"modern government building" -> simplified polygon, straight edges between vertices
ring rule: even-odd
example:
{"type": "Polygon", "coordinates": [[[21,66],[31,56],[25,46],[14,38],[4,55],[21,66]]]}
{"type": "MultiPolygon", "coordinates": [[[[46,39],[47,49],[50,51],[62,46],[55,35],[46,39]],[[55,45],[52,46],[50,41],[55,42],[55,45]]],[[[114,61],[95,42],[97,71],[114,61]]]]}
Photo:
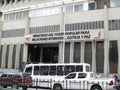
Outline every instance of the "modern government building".
{"type": "Polygon", "coordinates": [[[120,74],[120,0],[0,0],[0,69],[15,69],[22,70],[25,64],[30,63],[90,63],[92,71],[96,72],[105,73],[116,73],[120,74]]]}

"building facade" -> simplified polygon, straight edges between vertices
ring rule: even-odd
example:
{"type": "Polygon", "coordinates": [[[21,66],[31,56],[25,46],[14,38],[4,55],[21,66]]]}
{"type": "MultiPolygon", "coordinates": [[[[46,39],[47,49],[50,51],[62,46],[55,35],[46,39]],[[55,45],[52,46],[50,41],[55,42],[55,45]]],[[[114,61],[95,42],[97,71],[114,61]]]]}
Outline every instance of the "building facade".
{"type": "Polygon", "coordinates": [[[85,63],[90,63],[92,71],[103,73],[120,73],[120,12],[119,14],[120,6],[120,0],[0,0],[0,9],[1,13],[0,20],[0,36],[1,34],[0,43],[1,43],[0,50],[0,69],[17,69],[21,70],[26,63],[85,63]]]}

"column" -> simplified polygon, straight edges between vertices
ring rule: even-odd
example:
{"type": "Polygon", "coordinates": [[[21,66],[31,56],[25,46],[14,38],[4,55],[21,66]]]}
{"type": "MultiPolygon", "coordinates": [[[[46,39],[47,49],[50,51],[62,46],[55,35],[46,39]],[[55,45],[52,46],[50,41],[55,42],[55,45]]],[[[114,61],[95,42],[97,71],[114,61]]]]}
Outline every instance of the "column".
{"type": "Polygon", "coordinates": [[[120,74],[120,38],[118,41],[118,74],[120,74]]]}
{"type": "Polygon", "coordinates": [[[96,72],[96,41],[94,41],[96,40],[92,41],[92,71],[95,72],[96,72]]]}
{"type": "Polygon", "coordinates": [[[9,53],[8,65],[8,69],[12,69],[12,59],[13,49],[13,45],[11,43],[9,53]]]}
{"type": "Polygon", "coordinates": [[[106,75],[110,72],[109,69],[109,41],[105,40],[104,43],[104,72],[106,75]]]}
{"type": "Polygon", "coordinates": [[[79,62],[84,63],[84,58],[85,46],[85,41],[81,41],[81,61],[79,62]]]}
{"type": "Polygon", "coordinates": [[[6,59],[5,61],[6,57],[6,50],[7,46],[5,45],[3,45],[3,49],[2,56],[2,60],[1,65],[2,63],[1,67],[4,68],[5,68],[5,63],[6,59]]]}
{"type": "Polygon", "coordinates": [[[17,1],[19,0],[15,0],[15,3],[19,2],[17,1]]]}
{"type": "Polygon", "coordinates": [[[40,64],[42,62],[43,58],[43,46],[41,46],[40,55],[40,64]]]}
{"type": "Polygon", "coordinates": [[[28,45],[24,44],[23,57],[23,62],[27,63],[28,50],[28,45]]]}
{"type": "Polygon", "coordinates": [[[7,0],[4,0],[4,5],[7,5],[7,0]]]}
{"type": "Polygon", "coordinates": [[[19,60],[20,50],[20,44],[17,44],[16,51],[17,51],[16,53],[16,57],[15,61],[16,59],[15,64],[15,69],[19,69],[19,62],[20,58],[19,60]]]}
{"type": "Polygon", "coordinates": [[[70,63],[71,63],[75,62],[73,61],[74,49],[74,42],[71,42],[70,45],[70,63]]]}
{"type": "Polygon", "coordinates": [[[59,54],[58,59],[58,63],[64,63],[64,55],[65,51],[64,53],[65,49],[64,51],[65,43],[64,42],[60,42],[59,45],[59,54]]]}
{"type": "Polygon", "coordinates": [[[109,72],[109,46],[108,33],[108,5],[107,7],[108,3],[107,1],[109,0],[106,0],[104,3],[104,30],[105,28],[104,33],[104,40],[105,38],[104,43],[104,74],[106,74],[106,76],[109,72]]]}

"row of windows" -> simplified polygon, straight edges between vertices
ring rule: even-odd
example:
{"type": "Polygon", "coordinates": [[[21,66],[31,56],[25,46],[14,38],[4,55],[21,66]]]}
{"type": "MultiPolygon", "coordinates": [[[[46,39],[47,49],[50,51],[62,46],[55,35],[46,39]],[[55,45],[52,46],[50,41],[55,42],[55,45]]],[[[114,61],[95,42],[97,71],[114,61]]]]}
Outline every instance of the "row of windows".
{"type": "Polygon", "coordinates": [[[21,11],[23,12],[19,12],[7,14],[4,15],[4,19],[5,23],[7,21],[12,21],[17,20],[24,19],[28,17],[28,11],[21,11]]]}
{"type": "Polygon", "coordinates": [[[104,21],[95,21],[93,22],[85,22],[79,23],[67,24],[65,25],[65,29],[66,31],[75,30],[79,30],[92,29],[103,29],[104,27],[104,21]]]}
{"type": "MultiPolygon", "coordinates": [[[[78,72],[78,71],[82,72],[83,71],[83,67],[79,65],[69,65],[63,66],[65,65],[60,65],[56,66],[55,65],[51,66],[34,66],[34,70],[33,74],[36,75],[56,75],[60,76],[65,75],[71,72],[76,72],[74,71],[78,72]]],[[[32,67],[28,67],[30,68],[27,68],[25,72],[30,73],[32,72],[32,67]]],[[[87,67],[85,68],[90,68],[88,67],[87,67]]]]}
{"type": "Polygon", "coordinates": [[[120,19],[116,20],[109,20],[109,30],[120,30],[120,19]]]}
{"type": "MultiPolygon", "coordinates": [[[[15,0],[6,0],[6,3],[5,0],[1,0],[1,2],[0,2],[3,6],[4,4],[10,4],[10,3],[14,3],[15,2],[15,0]]],[[[17,0],[17,2],[21,1],[21,0],[17,0]]],[[[24,1],[22,0],[22,1],[24,1]]]]}
{"type": "MultiPolygon", "coordinates": [[[[4,20],[5,22],[10,21],[19,20],[20,19],[24,19],[29,16],[27,15],[29,14],[30,18],[31,17],[36,17],[43,16],[52,15],[59,14],[63,12],[68,12],[66,13],[75,12],[79,12],[84,10],[84,7],[83,6],[85,5],[81,4],[77,4],[75,5],[68,5],[63,7],[63,6],[56,7],[52,8],[54,7],[50,8],[47,8],[39,10],[36,10],[30,11],[30,13],[27,12],[29,11],[16,12],[14,13],[6,14],[4,16],[4,20]]],[[[88,10],[92,10],[95,9],[95,4],[93,1],[92,3],[88,3],[88,10]]]]}
{"type": "Polygon", "coordinates": [[[15,37],[17,37],[24,36],[25,32],[25,29],[23,28],[19,29],[8,30],[2,31],[2,38],[15,37]]]}
{"type": "Polygon", "coordinates": [[[34,27],[31,27],[29,31],[29,34],[36,33],[40,33],[53,32],[59,32],[60,30],[60,25],[51,25],[49,26],[34,27]]]}
{"type": "MultiPolygon", "coordinates": [[[[83,22],[79,23],[65,24],[65,31],[78,30],[94,29],[103,29],[104,27],[104,21],[96,21],[92,22],[83,22]]],[[[38,33],[54,32],[59,32],[60,30],[60,25],[49,25],[51,26],[47,26],[35,27],[30,27],[29,30],[29,34],[38,33]]],[[[16,37],[23,36],[25,33],[25,29],[21,28],[23,29],[19,29],[7,30],[2,31],[2,38],[12,37],[16,37]]],[[[110,20],[109,23],[109,27],[108,25],[109,29],[110,30],[120,30],[120,19],[116,20],[110,20]]]]}

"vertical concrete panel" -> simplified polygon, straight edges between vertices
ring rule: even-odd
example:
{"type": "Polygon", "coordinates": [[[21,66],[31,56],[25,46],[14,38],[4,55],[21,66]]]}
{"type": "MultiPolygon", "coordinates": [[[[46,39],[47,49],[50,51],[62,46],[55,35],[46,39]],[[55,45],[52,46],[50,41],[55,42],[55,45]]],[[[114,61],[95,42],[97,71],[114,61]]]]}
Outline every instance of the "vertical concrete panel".
{"type": "Polygon", "coordinates": [[[6,54],[6,50],[7,46],[5,45],[3,45],[3,49],[2,62],[2,66],[0,67],[5,68],[5,62],[6,54]]]}
{"type": "Polygon", "coordinates": [[[74,42],[71,42],[70,45],[70,63],[71,63],[75,62],[73,61],[74,49],[74,42]]]}
{"type": "Polygon", "coordinates": [[[79,62],[84,63],[84,58],[85,46],[85,41],[81,41],[81,61],[79,62]]]}
{"type": "Polygon", "coordinates": [[[16,54],[15,65],[15,69],[19,69],[19,61],[20,49],[20,44],[17,44],[16,50],[16,54]]]}
{"type": "Polygon", "coordinates": [[[92,71],[95,72],[96,72],[96,41],[92,41],[92,71]]]}
{"type": "Polygon", "coordinates": [[[9,57],[8,61],[9,65],[8,63],[8,69],[12,69],[12,56],[13,50],[13,46],[14,45],[10,44],[9,57]]]}

